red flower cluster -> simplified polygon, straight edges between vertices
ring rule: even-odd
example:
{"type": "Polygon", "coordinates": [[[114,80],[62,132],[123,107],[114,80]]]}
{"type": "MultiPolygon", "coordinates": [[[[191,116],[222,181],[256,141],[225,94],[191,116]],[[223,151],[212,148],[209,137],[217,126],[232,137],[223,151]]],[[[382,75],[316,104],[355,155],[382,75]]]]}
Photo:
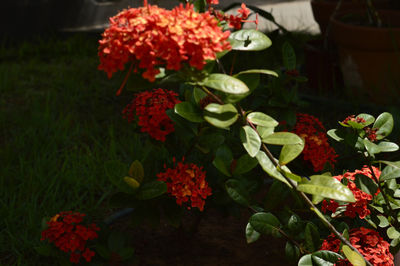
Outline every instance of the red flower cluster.
{"type": "MultiPolygon", "coordinates": [[[[361,228],[353,229],[350,232],[349,240],[352,245],[373,265],[378,266],[390,266],[394,265],[393,259],[393,255],[389,252],[389,243],[382,238],[379,233],[373,230],[362,227],[361,228]]],[[[322,245],[321,250],[329,250],[338,253],[340,252],[340,247],[341,241],[337,239],[335,235],[331,234],[328,238],[324,240],[322,245]]],[[[340,266],[344,266],[353,265],[346,259],[340,260],[334,264],[340,266]]]]}
{"type": "Polygon", "coordinates": [[[349,124],[346,122],[350,121],[358,123],[364,123],[366,122],[365,119],[364,119],[360,117],[355,117],[355,115],[351,115],[347,117],[346,116],[345,120],[342,121],[343,124],[349,124]]]}
{"type": "Polygon", "coordinates": [[[329,145],[325,127],[322,124],[317,118],[311,115],[299,113],[295,116],[297,117],[297,121],[294,127],[293,132],[305,139],[305,146],[303,152],[303,159],[312,163],[315,172],[322,171],[327,162],[333,166],[336,161],[336,157],[338,156],[333,148],[329,145]]]}
{"type": "Polygon", "coordinates": [[[365,132],[368,139],[373,142],[377,141],[377,135],[376,133],[378,129],[374,129],[369,127],[364,127],[363,129],[365,132]]]}
{"type": "Polygon", "coordinates": [[[123,70],[126,63],[132,62],[136,72],[138,67],[146,71],[141,75],[150,81],[154,81],[156,76],[159,72],[159,67],[165,67],[171,70],[180,70],[183,63],[187,63],[191,66],[201,70],[208,60],[215,60],[217,52],[232,49],[228,41],[229,31],[223,32],[218,25],[218,21],[209,12],[201,13],[196,13],[191,5],[187,4],[184,8],[182,4],[172,10],[168,10],[150,5],[145,0],[145,6],[140,8],[131,8],[123,11],[110,19],[110,25],[102,35],[103,39],[99,41],[99,52],[100,62],[99,69],[106,71],[109,77],[118,70],[123,70]]]}
{"type": "Polygon", "coordinates": [[[92,240],[98,237],[96,231],[100,230],[94,223],[87,226],[81,224],[85,215],[80,213],[68,211],[66,212],[62,212],[56,215],[47,222],[48,228],[42,231],[41,241],[47,239],[50,243],[54,243],[56,247],[62,251],[70,254],[70,261],[73,263],[79,263],[81,256],[89,263],[95,254],[95,252],[86,247],[86,243],[88,240],[92,240]]]}
{"type": "Polygon", "coordinates": [[[172,91],[160,89],[156,89],[152,91],[145,91],[137,94],[130,104],[128,104],[122,112],[124,118],[131,122],[135,119],[135,114],[138,118],[138,125],[141,126],[141,131],[146,132],[153,138],[164,142],[168,134],[174,131],[174,126],[165,111],[168,109],[174,108],[175,104],[181,102],[177,98],[178,94],[172,91]]]}
{"type": "MultiPolygon", "coordinates": [[[[165,172],[157,174],[158,180],[163,181],[167,183],[167,192],[172,196],[176,197],[176,201],[178,205],[182,205],[183,202],[188,202],[190,199],[191,207],[196,207],[203,211],[205,203],[205,199],[212,194],[211,189],[205,179],[206,175],[206,171],[203,171],[203,167],[199,167],[192,163],[185,163],[183,158],[181,163],[180,161],[174,168],[166,168],[165,172]]],[[[173,161],[175,165],[175,158],[173,158],[173,161]]]]}
{"type": "Polygon", "coordinates": [[[258,14],[256,14],[256,20],[252,21],[248,21],[247,19],[251,13],[244,3],[241,3],[241,8],[237,10],[237,14],[238,12],[240,14],[235,16],[236,15],[231,14],[229,15],[224,13],[220,11],[216,11],[212,8],[209,8],[209,12],[213,14],[220,21],[225,21],[227,22],[229,27],[232,28],[237,29],[237,30],[242,28],[242,22],[254,22],[257,26],[258,24],[258,14]]]}
{"type": "MultiPolygon", "coordinates": [[[[348,217],[355,218],[357,213],[361,219],[363,219],[370,214],[370,210],[367,208],[368,202],[372,200],[372,195],[369,194],[359,189],[354,182],[356,175],[361,174],[373,179],[371,171],[368,167],[364,166],[361,170],[356,170],[353,172],[347,172],[343,175],[334,176],[337,180],[342,181],[343,177],[347,179],[347,186],[352,192],[356,201],[356,202],[343,205],[339,205],[336,201],[332,200],[328,201],[324,200],[321,209],[324,213],[328,210],[335,213],[339,206],[345,206],[346,208],[343,214],[348,217]]],[[[379,178],[381,171],[377,168],[373,166],[373,170],[376,177],[379,178]]],[[[379,189],[376,193],[376,195],[379,194],[379,189]]]]}
{"type": "Polygon", "coordinates": [[[218,5],[219,4],[219,0],[207,0],[207,4],[210,5],[218,5]]]}

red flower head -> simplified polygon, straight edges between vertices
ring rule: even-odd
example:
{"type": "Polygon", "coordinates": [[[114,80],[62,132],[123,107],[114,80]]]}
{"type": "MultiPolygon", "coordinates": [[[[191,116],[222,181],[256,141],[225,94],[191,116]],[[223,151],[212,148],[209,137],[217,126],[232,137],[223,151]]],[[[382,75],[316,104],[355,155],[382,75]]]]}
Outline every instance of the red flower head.
{"type": "MultiPolygon", "coordinates": [[[[353,181],[357,178],[356,175],[361,174],[373,179],[370,169],[366,165],[360,170],[356,170],[353,172],[348,172],[343,175],[334,176],[337,180],[342,181],[343,177],[347,179],[347,186],[352,192],[356,201],[357,202],[340,205],[332,199],[328,201],[324,200],[321,208],[324,213],[328,210],[332,212],[336,212],[337,208],[341,206],[347,207],[343,214],[348,217],[355,218],[357,213],[361,219],[363,219],[370,214],[370,210],[367,208],[368,204],[372,199],[372,195],[369,194],[359,189],[353,181]]],[[[373,170],[376,177],[379,178],[381,171],[377,168],[373,166],[373,170]]],[[[378,190],[375,195],[379,194],[379,190],[378,190]]]]}
{"type": "MultiPolygon", "coordinates": [[[[352,245],[374,266],[390,266],[394,265],[393,259],[393,255],[390,253],[389,248],[390,244],[381,237],[378,232],[363,227],[359,228],[350,230],[349,240],[352,245]]],[[[321,250],[329,250],[338,253],[340,252],[340,247],[341,241],[337,239],[335,235],[331,234],[328,238],[324,240],[322,245],[321,250]]],[[[352,265],[347,259],[343,260],[341,258],[335,265],[339,266],[343,266],[352,265]]]]}
{"type": "Polygon", "coordinates": [[[99,52],[100,62],[99,69],[104,70],[110,78],[116,70],[123,70],[126,63],[131,62],[135,70],[139,68],[145,70],[142,76],[150,81],[154,81],[156,75],[160,72],[159,68],[164,67],[171,70],[180,70],[183,63],[187,63],[191,66],[201,70],[208,60],[216,60],[216,53],[231,49],[228,41],[229,31],[223,32],[218,25],[218,21],[209,12],[201,13],[196,13],[192,5],[180,6],[170,10],[148,5],[143,7],[126,9],[110,19],[110,25],[102,35],[103,39],[99,41],[99,52]]]}
{"type": "Polygon", "coordinates": [[[168,109],[174,108],[175,104],[181,102],[176,98],[178,94],[172,91],[157,89],[152,91],[145,91],[137,94],[130,104],[126,106],[122,113],[124,118],[131,122],[135,119],[135,114],[138,118],[138,125],[141,126],[141,131],[146,132],[153,138],[161,141],[165,141],[167,135],[174,131],[174,126],[165,111],[168,109]]]}
{"type": "Polygon", "coordinates": [[[238,15],[233,15],[231,14],[229,15],[219,11],[216,11],[211,8],[210,7],[210,12],[213,13],[216,18],[220,21],[225,21],[227,22],[229,27],[233,28],[238,30],[242,28],[242,22],[254,22],[258,27],[258,17],[257,15],[256,20],[252,21],[248,21],[247,19],[251,12],[250,11],[243,2],[240,7],[237,11],[238,15]]]}
{"type": "Polygon", "coordinates": [[[294,127],[293,132],[305,139],[305,145],[304,149],[302,153],[304,161],[310,161],[313,166],[315,172],[322,171],[326,163],[329,163],[332,167],[336,161],[337,154],[333,148],[329,145],[325,127],[322,124],[317,118],[311,115],[300,113],[296,115],[297,121],[294,127]]]}
{"type": "MultiPolygon", "coordinates": [[[[192,163],[184,163],[184,159],[180,162],[173,168],[166,168],[165,172],[157,174],[158,180],[163,181],[167,183],[167,192],[172,196],[176,197],[176,201],[178,205],[182,205],[182,203],[190,201],[191,203],[191,207],[196,207],[203,211],[205,203],[205,199],[212,194],[211,189],[205,179],[206,175],[206,171],[203,171],[203,167],[199,167],[192,163]]],[[[175,158],[173,158],[174,164],[175,162],[175,158]]]]}
{"type": "Polygon", "coordinates": [[[73,263],[79,263],[81,257],[83,257],[88,263],[95,254],[93,251],[86,247],[87,240],[92,240],[98,237],[96,231],[100,230],[94,223],[86,226],[82,224],[84,214],[68,211],[66,212],[62,212],[56,215],[47,222],[48,228],[42,231],[41,241],[46,240],[53,244],[62,251],[70,254],[70,261],[73,263]]]}

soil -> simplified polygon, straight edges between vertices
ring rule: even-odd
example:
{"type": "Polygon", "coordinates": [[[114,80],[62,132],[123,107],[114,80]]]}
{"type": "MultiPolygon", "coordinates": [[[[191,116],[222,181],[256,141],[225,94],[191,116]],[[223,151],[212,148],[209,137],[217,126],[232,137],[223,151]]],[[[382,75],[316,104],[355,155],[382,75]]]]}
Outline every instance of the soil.
{"type": "MultiPolygon", "coordinates": [[[[250,266],[265,265],[296,265],[288,262],[284,255],[285,240],[281,239],[277,239],[270,236],[263,236],[256,242],[249,244],[246,243],[245,234],[245,228],[250,214],[244,213],[241,218],[237,218],[230,216],[224,216],[219,212],[215,210],[209,210],[201,220],[197,228],[197,232],[190,236],[182,230],[163,224],[157,229],[144,228],[136,229],[133,233],[135,253],[137,259],[138,265],[175,265],[173,266],[188,265],[204,266],[213,265],[246,265],[250,266]]],[[[189,217],[191,223],[195,220],[193,217],[189,217]]]]}

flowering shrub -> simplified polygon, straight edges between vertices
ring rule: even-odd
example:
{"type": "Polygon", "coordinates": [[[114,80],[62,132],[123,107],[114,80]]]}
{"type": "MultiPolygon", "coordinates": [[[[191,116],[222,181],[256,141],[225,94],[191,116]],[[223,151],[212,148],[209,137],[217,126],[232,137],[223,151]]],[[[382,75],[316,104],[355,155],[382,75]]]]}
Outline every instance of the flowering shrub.
{"type": "MultiPolygon", "coordinates": [[[[351,244],[358,249],[361,254],[371,263],[375,266],[387,266],[394,265],[393,260],[393,256],[389,250],[389,243],[382,238],[379,233],[373,230],[366,228],[362,227],[351,230],[349,239],[351,244]]],[[[332,234],[322,242],[321,250],[327,250],[335,252],[340,252],[341,241],[332,234]]],[[[348,259],[339,259],[334,265],[340,266],[353,265],[348,259]]]]}
{"type": "Polygon", "coordinates": [[[322,171],[327,163],[333,167],[336,160],[337,155],[334,149],[330,145],[326,133],[326,129],[318,119],[318,118],[308,114],[299,113],[295,115],[297,119],[293,131],[295,133],[305,139],[305,146],[302,153],[304,161],[309,161],[312,165],[315,172],[322,171]]]}
{"type": "MultiPolygon", "coordinates": [[[[344,215],[351,218],[355,218],[357,213],[360,219],[363,219],[372,212],[367,208],[373,197],[369,194],[356,187],[355,181],[358,174],[359,175],[368,176],[366,177],[373,179],[370,169],[366,165],[360,170],[356,170],[353,172],[347,172],[343,175],[333,176],[339,181],[344,181],[347,183],[347,187],[351,190],[353,194],[355,199],[355,203],[349,203],[342,205],[333,200],[328,201],[324,200],[322,204],[322,211],[326,213],[326,210],[332,211],[334,213],[340,207],[345,207],[344,215]]],[[[374,167],[373,168],[376,177],[379,178],[381,172],[378,168],[374,167]]],[[[376,195],[380,192],[377,190],[376,195]]]]}
{"type": "Polygon", "coordinates": [[[138,68],[146,70],[141,75],[150,81],[154,81],[156,76],[160,72],[159,67],[164,67],[171,70],[180,70],[183,63],[187,63],[191,66],[201,70],[208,60],[216,59],[216,53],[231,49],[228,41],[229,31],[223,32],[218,26],[218,22],[209,12],[201,13],[194,12],[192,5],[181,6],[168,10],[147,4],[140,8],[131,8],[123,11],[114,17],[110,18],[110,27],[102,34],[103,38],[100,42],[99,51],[100,62],[99,69],[104,70],[110,78],[116,70],[123,70],[126,63],[131,62],[136,72],[138,68]]]}
{"type": "Polygon", "coordinates": [[[89,263],[95,254],[96,253],[87,247],[87,241],[90,240],[96,239],[98,236],[96,231],[100,230],[94,223],[87,225],[82,224],[85,215],[77,212],[66,211],[68,212],[62,212],[54,216],[47,222],[48,228],[43,231],[42,234],[41,240],[47,240],[55,245],[60,250],[70,255],[70,261],[73,263],[79,263],[81,256],[89,263]]]}
{"type": "MultiPolygon", "coordinates": [[[[166,168],[164,172],[157,174],[158,180],[166,182],[167,186],[167,193],[172,196],[176,197],[176,202],[178,205],[182,205],[182,203],[190,201],[191,207],[197,207],[201,211],[203,211],[205,203],[205,199],[212,194],[211,189],[205,179],[206,175],[206,171],[203,171],[203,167],[199,167],[192,163],[184,163],[184,159],[176,165],[175,168],[166,168]]],[[[175,158],[173,158],[173,162],[175,163],[175,158]]]]}
{"type": "Polygon", "coordinates": [[[177,98],[178,94],[172,91],[157,89],[152,91],[145,91],[137,94],[130,104],[126,106],[122,113],[124,117],[130,122],[134,121],[136,116],[138,119],[138,124],[141,128],[141,132],[146,132],[153,138],[164,142],[167,135],[174,131],[174,126],[165,111],[174,107],[177,103],[181,102],[177,98]]]}

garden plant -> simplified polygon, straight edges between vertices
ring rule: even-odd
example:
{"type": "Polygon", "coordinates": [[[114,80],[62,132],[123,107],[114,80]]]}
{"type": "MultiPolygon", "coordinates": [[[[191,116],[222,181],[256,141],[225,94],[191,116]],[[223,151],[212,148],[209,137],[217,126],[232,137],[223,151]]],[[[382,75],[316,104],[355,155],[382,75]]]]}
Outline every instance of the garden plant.
{"type": "Polygon", "coordinates": [[[394,265],[393,256],[400,248],[400,188],[396,181],[400,176],[400,161],[392,161],[390,152],[398,151],[398,145],[388,140],[394,124],[392,114],[384,112],[375,117],[365,113],[343,117],[335,129],[327,130],[317,117],[295,110],[302,104],[297,95],[297,87],[307,79],[298,74],[295,52],[289,42],[282,45],[282,66],[278,69],[244,69],[236,59],[239,54],[264,50],[272,45],[271,40],[263,33],[257,30],[258,16],[253,20],[248,19],[251,12],[243,3],[235,15],[223,13],[213,7],[219,0],[198,0],[186,2],[169,11],[150,4],[145,0],[143,7],[126,9],[110,19],[110,26],[103,32],[98,51],[100,59],[99,69],[105,71],[110,79],[116,71],[125,71],[121,86],[117,91],[117,95],[132,93],[133,97],[121,114],[131,126],[133,131],[142,133],[135,148],[141,156],[129,166],[116,161],[106,162],[105,173],[119,191],[109,199],[126,208],[101,226],[85,221],[85,215],[75,212],[62,212],[46,220],[42,234],[43,245],[50,246],[72,263],[89,262],[103,258],[110,261],[129,259],[133,253],[132,249],[119,243],[118,236],[110,234],[107,247],[99,240],[104,228],[124,212],[129,213],[137,224],[156,223],[162,217],[172,226],[179,227],[185,214],[193,211],[199,218],[207,208],[249,210],[252,214],[244,231],[248,243],[256,242],[263,234],[286,240],[285,253],[288,259],[301,265],[394,265]],[[338,141],[359,165],[356,169],[339,169],[334,165],[341,155],[336,153],[329,141],[338,141]],[[243,23],[254,27],[242,29],[243,23]]]}

